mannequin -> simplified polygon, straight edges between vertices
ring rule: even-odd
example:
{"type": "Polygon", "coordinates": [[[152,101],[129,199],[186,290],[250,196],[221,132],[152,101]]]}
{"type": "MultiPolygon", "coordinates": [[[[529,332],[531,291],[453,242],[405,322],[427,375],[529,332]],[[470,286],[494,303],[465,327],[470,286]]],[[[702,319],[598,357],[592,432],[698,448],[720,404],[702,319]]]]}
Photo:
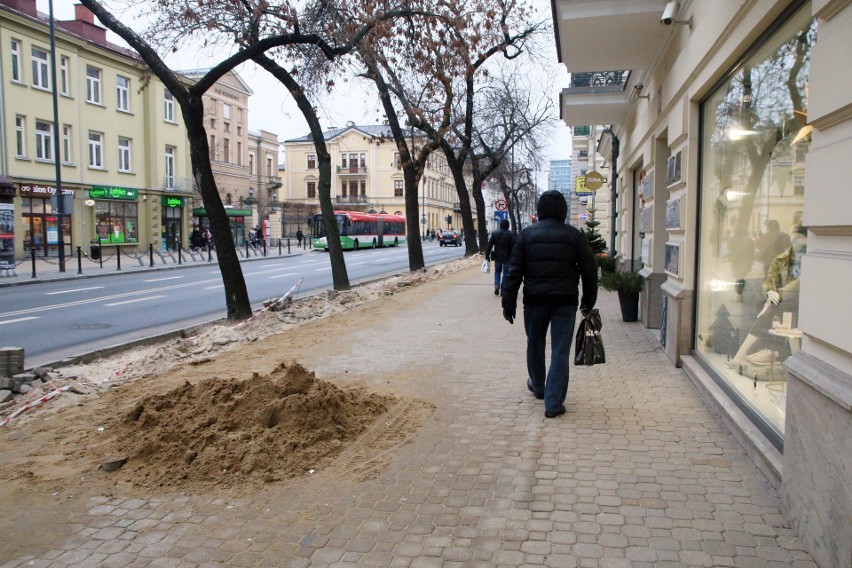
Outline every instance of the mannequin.
{"type": "Polygon", "coordinates": [[[766,294],[766,303],[733,359],[734,362],[770,363],[778,354],[767,348],[751,354],[750,352],[759,340],[769,338],[768,332],[771,328],[773,319],[780,316],[784,312],[798,312],[799,281],[801,266],[801,259],[806,250],[806,234],[801,227],[791,238],[791,246],[784,252],[775,257],[769,266],[763,287],[766,294]]]}

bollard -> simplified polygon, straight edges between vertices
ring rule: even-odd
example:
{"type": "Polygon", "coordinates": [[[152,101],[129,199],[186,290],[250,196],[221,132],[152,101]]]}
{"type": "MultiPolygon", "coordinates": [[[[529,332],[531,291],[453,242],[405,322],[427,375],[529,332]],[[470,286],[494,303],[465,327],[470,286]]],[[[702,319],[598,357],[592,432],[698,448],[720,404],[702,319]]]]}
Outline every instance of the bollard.
{"type": "Polygon", "coordinates": [[[245,240],[246,250],[246,258],[250,257],[249,256],[249,244],[248,239],[245,240]]]}
{"type": "MultiPolygon", "coordinates": [[[[282,253],[281,243],[281,239],[279,237],[278,242],[278,253],[280,257],[282,253]]],[[[289,250],[288,253],[289,255],[289,250]]]]}
{"type": "Polygon", "coordinates": [[[120,248],[117,244],[116,246],[116,250],[117,266],[117,271],[121,271],[121,255],[120,248]]]}
{"type": "Polygon", "coordinates": [[[77,252],[78,270],[78,274],[83,274],[82,269],[82,260],[81,262],[82,257],[81,246],[77,246],[77,252]]]}
{"type": "Polygon", "coordinates": [[[182,263],[182,245],[180,244],[178,244],[178,264],[181,265],[182,263]]]}
{"type": "Polygon", "coordinates": [[[289,236],[287,239],[287,247],[288,255],[291,253],[290,240],[289,236]]]}
{"type": "Polygon", "coordinates": [[[32,268],[32,274],[31,278],[35,279],[36,277],[37,279],[36,272],[36,253],[34,247],[32,250],[31,248],[32,268]]]}
{"type": "Polygon", "coordinates": [[[210,243],[207,244],[208,254],[208,262],[211,262],[212,260],[212,244],[210,243]]]}
{"type": "Polygon", "coordinates": [[[153,267],[154,266],[153,253],[153,243],[149,243],[149,267],[153,267]]]}

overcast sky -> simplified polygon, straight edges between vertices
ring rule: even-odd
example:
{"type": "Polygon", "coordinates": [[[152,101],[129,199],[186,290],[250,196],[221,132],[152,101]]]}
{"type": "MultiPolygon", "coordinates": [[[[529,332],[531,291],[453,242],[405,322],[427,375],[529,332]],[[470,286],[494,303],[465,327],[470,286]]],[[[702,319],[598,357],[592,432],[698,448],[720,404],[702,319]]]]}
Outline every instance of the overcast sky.
{"type": "MultiPolygon", "coordinates": [[[[249,129],[256,131],[262,129],[275,133],[281,141],[306,135],[309,131],[304,119],[293,101],[280,84],[267,73],[252,64],[245,64],[237,70],[243,80],[250,86],[254,94],[249,100],[249,129]]],[[[347,83],[338,82],[332,95],[319,103],[323,127],[343,126],[349,121],[359,124],[376,124],[384,121],[384,114],[379,111],[380,105],[374,92],[361,81],[351,81],[347,83]]],[[[563,65],[557,63],[555,44],[548,41],[544,55],[549,63],[548,77],[556,77],[551,98],[554,113],[558,116],[558,92],[568,84],[568,76],[563,65]]],[[[544,163],[539,170],[545,176],[549,160],[570,158],[570,131],[561,122],[556,130],[544,163]]],[[[191,53],[183,49],[177,58],[168,58],[167,62],[175,69],[208,68],[215,61],[210,53],[201,50],[191,53]]],[[[54,0],[54,16],[60,20],[74,19],[74,0],[54,0]]],[[[550,18],[550,0],[532,0],[543,18],[550,18]]],[[[39,10],[45,13],[49,10],[48,0],[37,0],[39,10]]],[[[118,43],[123,43],[110,32],[110,39],[118,43]]],[[[546,184],[544,176],[541,182],[546,184]]]]}

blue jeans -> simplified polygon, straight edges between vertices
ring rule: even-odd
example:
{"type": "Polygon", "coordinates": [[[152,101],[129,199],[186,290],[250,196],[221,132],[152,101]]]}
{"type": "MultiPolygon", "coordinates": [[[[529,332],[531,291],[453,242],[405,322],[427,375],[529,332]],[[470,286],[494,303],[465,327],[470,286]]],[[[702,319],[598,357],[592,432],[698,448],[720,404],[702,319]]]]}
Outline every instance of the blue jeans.
{"type": "Polygon", "coordinates": [[[509,263],[500,261],[495,259],[494,262],[494,285],[495,289],[501,289],[501,293],[505,286],[505,282],[509,267],[509,263]],[[502,279],[502,287],[501,284],[501,277],[502,279]]]}
{"type": "Polygon", "coordinates": [[[524,324],[527,337],[527,365],[529,377],[536,393],[544,392],[545,410],[550,411],[558,411],[564,404],[568,390],[570,351],[573,338],[577,306],[524,306],[524,324]],[[549,369],[545,370],[545,352],[548,328],[551,334],[551,357],[549,369]]]}

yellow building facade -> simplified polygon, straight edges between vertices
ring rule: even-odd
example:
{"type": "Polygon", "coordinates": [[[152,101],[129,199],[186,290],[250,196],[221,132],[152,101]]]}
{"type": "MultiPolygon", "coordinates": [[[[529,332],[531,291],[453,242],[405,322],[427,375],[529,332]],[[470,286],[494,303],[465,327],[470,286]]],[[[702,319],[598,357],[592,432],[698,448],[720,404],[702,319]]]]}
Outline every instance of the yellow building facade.
{"type": "Polygon", "coordinates": [[[108,42],[105,30],[95,25],[93,14],[78,4],[74,20],[56,23],[56,88],[59,118],[54,126],[53,105],[53,83],[48,18],[37,12],[35,0],[18,0],[0,3],[0,41],[2,57],[2,142],[1,175],[14,186],[14,195],[4,194],[0,214],[13,220],[10,228],[3,230],[2,247],[4,263],[36,256],[58,256],[60,216],[65,256],[76,253],[77,247],[93,255],[90,245],[109,247],[111,252],[174,248],[186,240],[191,222],[192,185],[189,147],[179,105],[160,82],[146,74],[147,68],[135,53],[108,42]],[[65,197],[60,208],[58,186],[65,197]]]}
{"type": "MultiPolygon", "coordinates": [[[[405,215],[404,179],[397,148],[388,125],[359,126],[352,124],[342,128],[331,129],[324,134],[332,162],[332,200],[336,210],[371,211],[405,215]]],[[[420,183],[419,192],[421,230],[461,229],[462,225],[458,194],[444,155],[439,150],[431,155],[420,183]]],[[[318,191],[319,173],[316,151],[309,135],[284,141],[286,171],[282,190],[285,209],[299,209],[304,217],[319,211],[318,191]]],[[[415,134],[415,147],[420,135],[415,134]]]]}

